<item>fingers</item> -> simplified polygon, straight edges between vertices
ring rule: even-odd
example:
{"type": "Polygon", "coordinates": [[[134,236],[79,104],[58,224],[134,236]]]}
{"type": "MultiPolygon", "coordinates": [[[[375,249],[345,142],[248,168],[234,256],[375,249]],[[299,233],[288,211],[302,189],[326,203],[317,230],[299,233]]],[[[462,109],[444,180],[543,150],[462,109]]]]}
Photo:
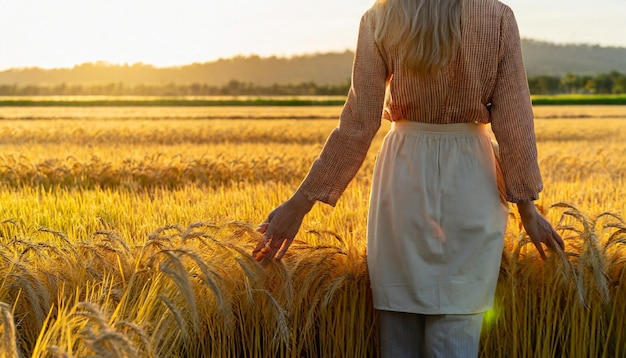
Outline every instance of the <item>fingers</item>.
{"type": "Polygon", "coordinates": [[[533,243],[539,253],[542,260],[546,260],[547,258],[547,257],[541,244],[541,242],[537,242],[533,241],[533,243]]]}
{"type": "Polygon", "coordinates": [[[259,242],[253,251],[252,254],[256,261],[261,261],[265,258],[279,260],[283,257],[291,243],[293,239],[289,240],[283,239],[268,238],[264,237],[261,242],[259,242]]]}
{"type": "Polygon", "coordinates": [[[554,234],[551,234],[544,242],[548,248],[552,250],[552,251],[556,251],[560,248],[556,238],[554,234]]]}
{"type": "Polygon", "coordinates": [[[554,230],[553,231],[553,241],[557,243],[556,244],[561,250],[565,250],[565,245],[563,240],[559,234],[554,230]]]}
{"type": "Polygon", "coordinates": [[[258,232],[262,234],[265,234],[267,231],[269,227],[269,222],[264,222],[260,224],[259,225],[256,230],[258,232]]]}
{"type": "Polygon", "coordinates": [[[262,239],[253,250],[252,254],[256,261],[261,261],[265,258],[271,259],[275,257],[277,253],[282,247],[284,239],[276,239],[282,236],[275,233],[276,229],[271,222],[274,215],[273,211],[263,223],[259,224],[256,231],[264,235],[262,239]]]}
{"type": "Polygon", "coordinates": [[[256,231],[264,235],[262,239],[253,250],[252,253],[253,258],[257,261],[262,261],[264,257],[266,257],[270,252],[271,248],[269,247],[269,243],[271,235],[268,234],[268,230],[270,225],[270,222],[273,216],[273,213],[270,213],[265,221],[259,225],[256,229],[256,231]]]}
{"type": "MultiPolygon", "coordinates": [[[[262,239],[256,246],[253,250],[252,253],[253,258],[257,261],[261,261],[268,251],[268,239],[265,235],[262,239]]],[[[270,224],[266,221],[260,224],[256,229],[256,231],[262,234],[266,234],[270,224]]]]}
{"type": "Polygon", "coordinates": [[[286,247],[290,246],[285,244],[289,241],[285,240],[287,239],[282,238],[272,237],[269,244],[269,249],[268,258],[275,258],[276,260],[280,260],[284,254],[286,250],[286,247]]]}
{"type": "Polygon", "coordinates": [[[531,240],[536,248],[542,259],[542,260],[546,260],[547,258],[545,251],[542,245],[542,243],[546,245],[547,248],[554,252],[564,251],[565,246],[564,242],[560,236],[556,231],[552,229],[551,232],[545,233],[547,234],[542,235],[540,240],[531,239],[531,240]]]}
{"type": "Polygon", "coordinates": [[[259,242],[253,250],[252,253],[252,254],[255,258],[257,254],[265,247],[265,243],[263,239],[262,241],[259,242]]]}
{"type": "Polygon", "coordinates": [[[287,251],[289,247],[293,241],[293,239],[288,239],[290,240],[285,240],[281,248],[277,254],[276,259],[277,260],[281,260],[284,255],[287,251]]]}
{"type": "Polygon", "coordinates": [[[559,247],[561,251],[565,251],[565,247],[564,242],[560,236],[556,239],[558,239],[557,244],[558,242],[558,247],[559,247]]]}
{"type": "Polygon", "coordinates": [[[259,225],[256,230],[258,232],[262,234],[264,234],[266,233],[273,218],[274,214],[274,212],[271,212],[268,216],[263,223],[259,224],[259,225]]]}
{"type": "Polygon", "coordinates": [[[543,260],[547,259],[542,243],[545,244],[548,249],[556,253],[564,251],[565,247],[564,241],[551,224],[542,216],[537,216],[536,226],[529,228],[528,234],[531,236],[532,241],[543,260]]]}
{"type": "Polygon", "coordinates": [[[253,251],[253,256],[257,261],[261,261],[265,258],[279,260],[283,257],[287,250],[293,240],[288,233],[283,230],[284,224],[281,224],[285,219],[278,214],[275,219],[275,213],[279,212],[280,207],[268,215],[267,219],[257,227],[256,231],[264,235],[263,236],[262,240],[253,251]]]}
{"type": "Polygon", "coordinates": [[[549,249],[555,252],[560,251],[558,250],[564,251],[565,247],[563,239],[561,237],[551,225],[547,221],[543,224],[545,224],[546,233],[543,241],[549,249]]]}
{"type": "Polygon", "coordinates": [[[263,239],[255,248],[252,253],[253,258],[257,261],[261,262],[265,256],[269,253],[269,246],[267,242],[267,240],[263,239]]]}

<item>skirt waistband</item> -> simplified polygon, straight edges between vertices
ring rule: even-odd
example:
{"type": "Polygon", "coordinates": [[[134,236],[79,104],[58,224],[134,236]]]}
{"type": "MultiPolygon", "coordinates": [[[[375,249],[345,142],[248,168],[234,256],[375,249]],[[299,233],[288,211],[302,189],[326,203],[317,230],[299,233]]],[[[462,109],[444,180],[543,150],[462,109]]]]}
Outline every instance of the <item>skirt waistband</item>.
{"type": "Polygon", "coordinates": [[[482,123],[471,122],[447,124],[435,124],[410,121],[396,121],[391,123],[391,130],[406,132],[416,132],[447,133],[453,134],[458,133],[465,133],[480,132],[485,131],[486,125],[482,123]]]}

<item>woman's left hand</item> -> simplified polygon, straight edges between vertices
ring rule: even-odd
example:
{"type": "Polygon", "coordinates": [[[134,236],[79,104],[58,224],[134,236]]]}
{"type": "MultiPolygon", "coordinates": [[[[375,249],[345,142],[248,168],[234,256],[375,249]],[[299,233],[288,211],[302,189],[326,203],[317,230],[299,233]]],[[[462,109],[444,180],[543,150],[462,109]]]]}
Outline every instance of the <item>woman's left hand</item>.
{"type": "Polygon", "coordinates": [[[300,227],[304,217],[311,209],[315,201],[310,201],[306,196],[298,191],[291,197],[291,198],[280,205],[269,214],[267,218],[256,230],[264,235],[262,239],[252,252],[253,257],[258,261],[261,261],[265,258],[280,260],[286,252],[293,241],[300,227]]]}
{"type": "Polygon", "coordinates": [[[537,212],[533,202],[530,201],[517,204],[519,211],[521,220],[525,230],[543,260],[546,260],[546,255],[541,244],[545,244],[548,248],[554,252],[564,252],[564,241],[549,222],[541,215],[537,212]]]}

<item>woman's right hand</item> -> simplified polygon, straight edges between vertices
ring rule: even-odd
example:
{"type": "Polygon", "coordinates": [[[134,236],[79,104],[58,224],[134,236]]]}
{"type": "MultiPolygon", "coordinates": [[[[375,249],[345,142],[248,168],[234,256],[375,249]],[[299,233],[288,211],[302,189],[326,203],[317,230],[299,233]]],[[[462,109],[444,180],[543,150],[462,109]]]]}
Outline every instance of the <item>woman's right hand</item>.
{"type": "Polygon", "coordinates": [[[258,261],[262,261],[264,258],[280,260],[286,252],[293,241],[300,227],[304,217],[311,209],[315,202],[310,200],[303,194],[297,191],[294,195],[271,212],[263,223],[258,226],[257,231],[263,234],[263,238],[257,245],[252,253],[253,257],[258,261]]]}
{"type": "Polygon", "coordinates": [[[529,201],[517,204],[523,227],[542,258],[544,260],[546,259],[546,255],[542,246],[541,243],[545,244],[550,249],[553,251],[564,251],[564,242],[560,235],[556,231],[553,227],[542,215],[537,212],[533,201],[529,201]]]}

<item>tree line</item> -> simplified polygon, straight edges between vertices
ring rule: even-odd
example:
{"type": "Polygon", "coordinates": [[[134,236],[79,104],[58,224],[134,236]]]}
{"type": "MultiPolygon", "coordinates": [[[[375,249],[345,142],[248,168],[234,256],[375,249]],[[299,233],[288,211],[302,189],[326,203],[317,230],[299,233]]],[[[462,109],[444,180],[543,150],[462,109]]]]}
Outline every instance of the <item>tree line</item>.
{"type": "Polygon", "coordinates": [[[128,96],[318,96],[347,95],[350,86],[349,82],[336,85],[319,85],[313,82],[304,82],[297,84],[287,84],[259,85],[249,82],[244,82],[236,80],[232,80],[223,86],[215,86],[197,83],[189,84],[173,84],[155,85],[151,84],[143,85],[126,85],[122,83],[112,83],[100,85],[72,85],[62,84],[49,86],[35,85],[18,86],[14,85],[0,85],[0,96],[128,96]]]}
{"type": "MultiPolygon", "coordinates": [[[[282,84],[262,85],[236,80],[232,80],[226,84],[219,86],[198,83],[186,84],[161,84],[129,85],[121,82],[98,85],[63,84],[53,85],[0,85],[0,96],[151,96],[317,96],[342,96],[347,94],[350,86],[349,80],[342,84],[333,84],[319,85],[312,81],[295,84],[282,84]]],[[[552,76],[546,75],[528,77],[529,87],[532,94],[543,95],[566,94],[626,94],[626,74],[614,71],[607,74],[585,75],[567,74],[563,76],[552,76]]]]}
{"type": "Polygon", "coordinates": [[[570,73],[560,76],[547,76],[549,75],[533,76],[528,78],[529,87],[532,94],[550,95],[551,94],[622,94],[626,93],[626,74],[614,71],[607,74],[589,75],[578,75],[570,73]]]}

